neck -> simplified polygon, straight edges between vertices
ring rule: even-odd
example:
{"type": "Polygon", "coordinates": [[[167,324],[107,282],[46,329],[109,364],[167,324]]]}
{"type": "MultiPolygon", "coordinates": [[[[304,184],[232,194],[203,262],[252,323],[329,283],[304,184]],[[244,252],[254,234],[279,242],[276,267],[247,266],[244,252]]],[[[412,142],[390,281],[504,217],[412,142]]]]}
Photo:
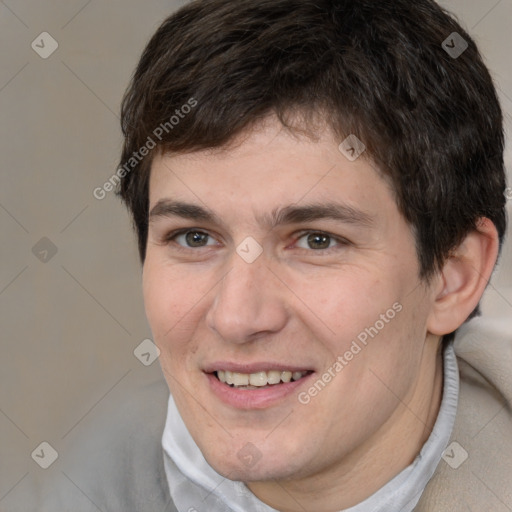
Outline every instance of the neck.
{"type": "Polygon", "coordinates": [[[314,510],[318,512],[329,512],[353,507],[375,493],[395,476],[412,463],[429,437],[436,421],[441,403],[443,384],[443,359],[439,339],[434,337],[426,342],[419,374],[411,393],[401,403],[389,420],[369,439],[336,465],[325,469],[321,474],[317,474],[298,480],[291,480],[275,482],[252,482],[247,485],[261,501],[282,512],[301,512],[305,510],[314,510]]]}

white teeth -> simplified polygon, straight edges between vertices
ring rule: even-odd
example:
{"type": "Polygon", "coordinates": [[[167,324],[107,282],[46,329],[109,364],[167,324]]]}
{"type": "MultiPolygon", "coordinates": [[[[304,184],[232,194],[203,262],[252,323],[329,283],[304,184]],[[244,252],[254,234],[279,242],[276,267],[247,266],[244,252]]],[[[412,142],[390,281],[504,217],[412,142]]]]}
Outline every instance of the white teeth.
{"type": "Polygon", "coordinates": [[[249,379],[250,385],[259,387],[266,386],[268,382],[267,381],[267,373],[265,372],[256,372],[258,373],[254,373],[250,374],[249,379]]]}
{"type": "Polygon", "coordinates": [[[236,386],[247,386],[249,383],[249,375],[245,374],[237,373],[233,373],[233,384],[236,386]]]}
{"type": "Polygon", "coordinates": [[[288,383],[293,380],[293,381],[297,381],[309,373],[307,372],[276,371],[276,370],[256,372],[251,374],[245,374],[228,371],[220,370],[216,372],[218,379],[222,382],[237,387],[245,387],[249,386],[256,387],[263,387],[269,385],[275,385],[281,383],[288,383]]]}
{"type": "Polygon", "coordinates": [[[281,379],[281,372],[279,371],[270,371],[268,372],[267,373],[267,378],[268,384],[279,384],[279,383],[281,379]]]}
{"type": "Polygon", "coordinates": [[[285,383],[287,383],[291,381],[292,377],[292,372],[288,371],[283,371],[281,374],[281,380],[285,383]]]}

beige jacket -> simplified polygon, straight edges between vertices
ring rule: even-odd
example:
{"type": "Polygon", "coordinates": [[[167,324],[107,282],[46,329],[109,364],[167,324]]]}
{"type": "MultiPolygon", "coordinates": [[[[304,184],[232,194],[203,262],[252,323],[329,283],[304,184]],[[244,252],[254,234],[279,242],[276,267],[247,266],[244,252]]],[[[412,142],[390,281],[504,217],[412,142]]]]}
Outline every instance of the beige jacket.
{"type": "MultiPolygon", "coordinates": [[[[63,450],[59,459],[49,470],[49,479],[36,496],[31,492],[24,493],[22,502],[3,501],[0,512],[99,512],[177,512],[171,501],[163,466],[161,439],[165,420],[168,394],[167,387],[163,379],[127,397],[123,404],[118,398],[116,404],[105,406],[105,413],[84,423],[70,438],[68,450],[63,450]]],[[[512,512],[512,318],[499,322],[478,318],[461,328],[456,337],[455,345],[461,376],[460,398],[451,443],[422,496],[414,512],[512,512]]]]}
{"type": "Polygon", "coordinates": [[[449,512],[453,511],[474,512],[512,512],[512,317],[508,319],[500,322],[477,318],[462,327],[457,334],[455,344],[461,378],[459,401],[455,424],[450,443],[444,457],[426,488],[415,512],[449,512]]]}

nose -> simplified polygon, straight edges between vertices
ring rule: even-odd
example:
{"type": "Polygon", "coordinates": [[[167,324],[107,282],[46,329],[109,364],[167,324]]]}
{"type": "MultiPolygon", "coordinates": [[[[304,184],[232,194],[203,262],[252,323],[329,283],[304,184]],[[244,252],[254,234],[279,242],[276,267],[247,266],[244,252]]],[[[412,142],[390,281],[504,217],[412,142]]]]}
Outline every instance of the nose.
{"type": "Polygon", "coordinates": [[[230,269],[216,288],[214,297],[206,317],[208,327],[217,333],[224,341],[240,344],[249,342],[263,336],[278,332],[286,325],[288,314],[285,304],[282,285],[269,269],[263,256],[253,263],[247,263],[235,253],[232,258],[230,269]]]}

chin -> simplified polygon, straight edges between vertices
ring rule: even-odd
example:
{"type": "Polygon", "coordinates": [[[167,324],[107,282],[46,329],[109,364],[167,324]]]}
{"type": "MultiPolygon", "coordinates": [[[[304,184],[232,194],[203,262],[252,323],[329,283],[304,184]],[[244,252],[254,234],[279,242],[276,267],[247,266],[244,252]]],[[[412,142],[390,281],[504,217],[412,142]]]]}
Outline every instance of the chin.
{"type": "Polygon", "coordinates": [[[236,453],[231,452],[228,457],[217,454],[213,456],[204,456],[214,470],[225,478],[235,481],[241,481],[246,483],[288,479],[292,479],[297,477],[300,470],[297,459],[294,464],[290,464],[290,459],[292,455],[284,457],[277,459],[275,455],[255,452],[252,460],[247,456],[251,454],[250,444],[247,445],[236,453]]]}
{"type": "Polygon", "coordinates": [[[249,468],[241,468],[240,466],[234,467],[226,467],[224,471],[215,470],[228,480],[239,481],[246,483],[260,482],[281,480],[293,478],[295,475],[290,473],[290,469],[278,468],[266,465],[262,465],[261,467],[249,468]]]}

